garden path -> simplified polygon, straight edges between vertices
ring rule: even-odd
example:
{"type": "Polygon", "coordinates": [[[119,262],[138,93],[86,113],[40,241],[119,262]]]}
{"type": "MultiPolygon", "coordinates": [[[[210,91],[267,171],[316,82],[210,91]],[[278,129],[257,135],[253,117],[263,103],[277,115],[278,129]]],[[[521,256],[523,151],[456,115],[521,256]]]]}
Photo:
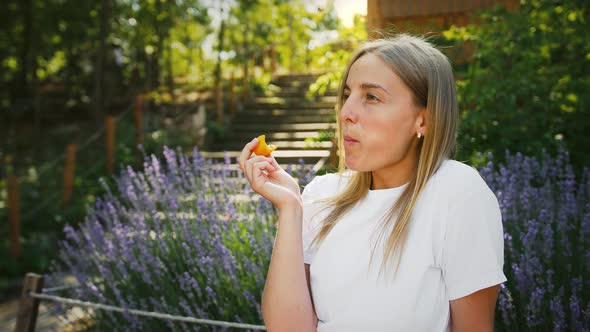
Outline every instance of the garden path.
{"type": "Polygon", "coordinates": [[[301,158],[309,166],[315,165],[322,160],[326,162],[330,155],[330,151],[333,145],[328,136],[334,132],[336,125],[334,108],[337,97],[335,91],[329,91],[322,96],[312,97],[306,96],[309,86],[317,79],[317,75],[308,73],[278,75],[271,82],[271,86],[264,95],[252,98],[250,102],[245,103],[243,109],[235,114],[227,131],[226,141],[214,143],[205,155],[214,158],[222,158],[224,150],[233,158],[237,157],[246,142],[259,135],[265,134],[268,142],[279,147],[273,154],[280,164],[298,164],[301,158]]]}

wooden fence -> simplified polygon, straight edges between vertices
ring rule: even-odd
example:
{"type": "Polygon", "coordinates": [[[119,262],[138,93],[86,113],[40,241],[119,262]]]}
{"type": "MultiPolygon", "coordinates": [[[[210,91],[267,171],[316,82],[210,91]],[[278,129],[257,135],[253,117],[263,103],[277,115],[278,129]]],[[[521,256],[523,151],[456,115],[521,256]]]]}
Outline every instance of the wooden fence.
{"type": "MultiPolygon", "coordinates": [[[[21,257],[22,253],[21,246],[22,229],[21,225],[22,211],[31,207],[21,206],[22,183],[18,176],[9,174],[5,180],[7,184],[7,206],[9,231],[10,255],[16,258],[21,257]]],[[[236,113],[239,101],[245,102],[245,98],[249,98],[247,85],[236,88],[237,79],[232,76],[229,81],[219,85],[219,89],[215,92],[213,100],[214,105],[210,105],[210,110],[214,108],[216,113],[225,113],[224,109],[227,110],[228,115],[232,116],[236,113]],[[223,93],[226,93],[227,106],[224,106],[223,93]]],[[[63,163],[63,175],[55,174],[51,176],[63,176],[63,191],[61,195],[62,201],[61,205],[65,208],[71,203],[74,192],[75,179],[77,170],[76,163],[80,150],[84,149],[87,144],[80,146],[72,142],[67,144],[64,148],[63,163]]],[[[104,119],[104,149],[105,171],[106,175],[112,175],[115,169],[117,140],[116,133],[117,117],[108,114],[104,119]]],[[[133,103],[133,113],[135,133],[135,147],[141,146],[144,142],[144,109],[148,101],[147,97],[143,95],[137,95],[133,103]]],[[[276,68],[274,49],[270,47],[267,52],[263,52],[261,61],[264,68],[274,72],[276,68]]],[[[136,154],[136,161],[138,165],[142,163],[143,155],[138,148],[136,154]]],[[[240,83],[248,84],[248,80],[241,77],[240,83]]],[[[54,162],[60,163],[59,159],[54,162]]]]}

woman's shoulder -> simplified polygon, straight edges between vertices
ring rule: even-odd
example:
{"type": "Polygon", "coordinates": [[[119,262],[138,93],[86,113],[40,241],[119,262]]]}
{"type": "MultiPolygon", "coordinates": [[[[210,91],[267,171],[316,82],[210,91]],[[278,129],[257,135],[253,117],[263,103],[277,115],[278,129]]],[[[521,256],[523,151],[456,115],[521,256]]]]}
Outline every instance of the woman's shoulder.
{"type": "Polygon", "coordinates": [[[347,184],[350,177],[350,172],[345,172],[343,173],[329,173],[322,175],[314,177],[304,188],[302,195],[304,200],[314,200],[328,197],[333,196],[339,192],[347,184]]]}
{"type": "Polygon", "coordinates": [[[446,194],[454,196],[454,197],[490,191],[488,186],[475,168],[459,161],[447,159],[441,163],[439,168],[432,177],[430,183],[433,189],[434,189],[438,192],[442,191],[446,194]]]}

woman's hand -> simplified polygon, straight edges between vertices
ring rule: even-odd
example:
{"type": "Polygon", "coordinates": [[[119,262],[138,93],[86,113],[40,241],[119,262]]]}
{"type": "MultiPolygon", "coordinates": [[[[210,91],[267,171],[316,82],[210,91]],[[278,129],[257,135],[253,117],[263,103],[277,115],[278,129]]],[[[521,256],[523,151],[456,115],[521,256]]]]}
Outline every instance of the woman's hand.
{"type": "Polygon", "coordinates": [[[288,206],[301,205],[301,199],[299,184],[284,170],[280,166],[272,156],[267,157],[263,156],[251,156],[253,151],[258,144],[258,139],[254,138],[251,142],[247,143],[241,153],[239,161],[239,166],[245,174],[253,190],[267,199],[280,209],[288,206]]]}

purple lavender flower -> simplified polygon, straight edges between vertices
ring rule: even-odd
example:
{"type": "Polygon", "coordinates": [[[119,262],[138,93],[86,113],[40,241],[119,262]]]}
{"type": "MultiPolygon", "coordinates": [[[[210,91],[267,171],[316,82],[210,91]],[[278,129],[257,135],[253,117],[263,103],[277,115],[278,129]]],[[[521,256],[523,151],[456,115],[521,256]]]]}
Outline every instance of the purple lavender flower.
{"type": "Polygon", "coordinates": [[[565,319],[565,311],[563,306],[561,302],[561,296],[555,296],[550,302],[550,309],[552,313],[553,321],[553,331],[566,331],[567,327],[565,319]]]}
{"type": "MultiPolygon", "coordinates": [[[[238,320],[255,324],[262,324],[259,300],[251,295],[261,293],[274,239],[276,215],[271,203],[261,199],[245,186],[243,174],[235,172],[226,157],[225,163],[215,163],[202,157],[195,148],[190,156],[165,147],[164,162],[153,156],[145,156],[144,171],[135,171],[131,167],[123,168],[119,177],[115,179],[115,192],[104,183],[106,195],[98,198],[89,211],[86,220],[77,230],[68,225],[64,230],[66,238],[61,245],[60,259],[53,269],[53,276],[72,274],[77,278],[80,286],[70,293],[72,297],[130,308],[137,307],[147,310],[221,320],[238,320]]],[[[152,319],[142,320],[130,315],[97,311],[97,324],[105,330],[199,330],[200,326],[152,319]]],[[[214,331],[223,329],[210,328],[214,331]]]]}
{"type": "MultiPolygon", "coordinates": [[[[195,148],[189,156],[168,148],[164,150],[164,162],[153,156],[146,156],[144,172],[125,167],[116,181],[116,192],[106,186],[106,194],[91,207],[85,222],[77,230],[67,225],[59,262],[54,269],[54,281],[61,275],[74,275],[81,285],[70,294],[80,299],[170,313],[206,318],[261,323],[259,296],[263,286],[274,239],[276,213],[271,203],[253,194],[241,173],[237,173],[228,165],[229,157],[222,163],[205,160],[195,148]]],[[[508,280],[500,289],[496,325],[500,331],[525,330],[590,330],[590,303],[587,294],[590,257],[590,169],[585,169],[581,180],[577,182],[569,162],[569,156],[563,150],[554,159],[546,153],[540,160],[519,154],[507,155],[505,164],[495,164],[490,153],[484,158],[479,172],[498,198],[503,218],[505,251],[505,270],[508,280]]],[[[125,315],[98,312],[99,325],[107,330],[198,330],[197,326],[155,320],[137,321],[125,315]]],[[[304,182],[315,176],[312,171],[300,165],[286,168],[304,182]]]]}
{"type": "Polygon", "coordinates": [[[528,327],[532,328],[538,326],[543,323],[545,318],[542,313],[542,306],[545,295],[545,291],[543,288],[537,287],[533,292],[531,296],[531,300],[526,307],[527,313],[526,319],[528,327]]]}
{"type": "Polygon", "coordinates": [[[500,292],[498,303],[500,316],[496,321],[497,328],[502,331],[525,330],[590,330],[590,326],[585,308],[590,308],[590,300],[584,291],[589,285],[582,282],[590,271],[590,244],[587,237],[590,232],[590,202],[590,172],[585,168],[581,181],[576,181],[567,152],[561,151],[553,158],[545,151],[541,160],[517,154],[506,154],[506,164],[494,164],[492,155],[488,155],[480,168],[480,174],[497,196],[501,208],[504,228],[505,258],[505,270],[508,280],[500,292]]]}
{"type": "Polygon", "coordinates": [[[499,293],[498,298],[498,305],[499,309],[503,322],[505,326],[511,326],[513,323],[515,310],[512,295],[508,289],[505,284],[501,284],[499,293]]]}
{"type": "Polygon", "coordinates": [[[584,328],[582,319],[581,314],[580,302],[575,293],[574,295],[572,295],[569,302],[570,321],[570,325],[574,331],[582,331],[584,328]]]}

